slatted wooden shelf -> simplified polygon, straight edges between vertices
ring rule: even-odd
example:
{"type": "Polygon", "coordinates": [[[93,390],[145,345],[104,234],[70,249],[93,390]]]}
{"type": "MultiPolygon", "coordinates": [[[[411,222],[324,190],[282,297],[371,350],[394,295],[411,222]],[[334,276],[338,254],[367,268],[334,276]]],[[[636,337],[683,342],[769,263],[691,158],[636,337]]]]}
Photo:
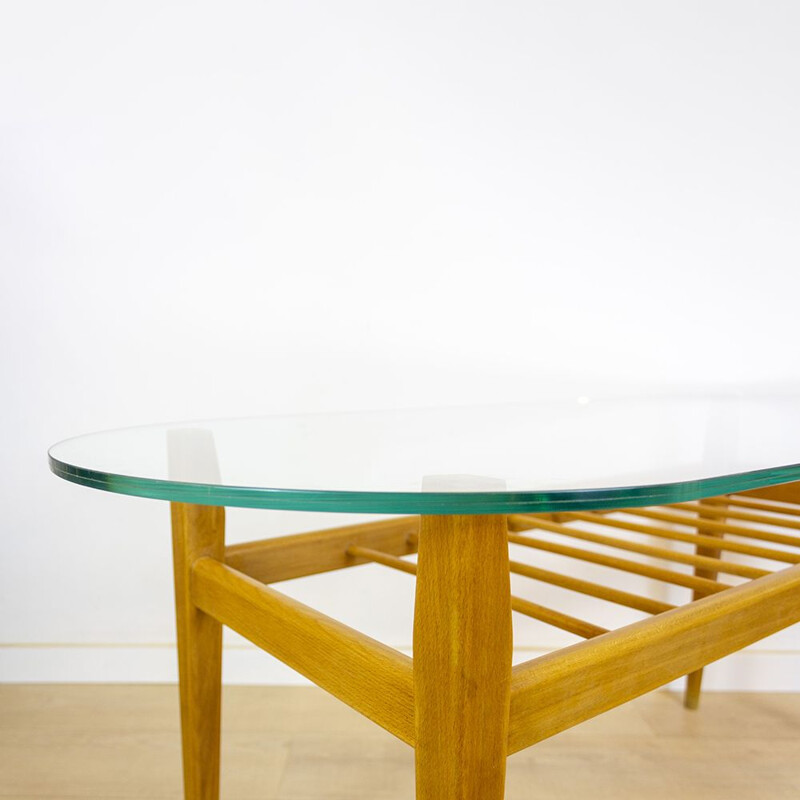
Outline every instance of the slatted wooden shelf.
{"type": "MultiPolygon", "coordinates": [[[[557,554],[576,562],[582,561],[649,578],[656,581],[693,590],[691,600],[732,589],[732,584],[705,576],[718,573],[750,579],[763,577],[775,571],[743,562],[696,554],[703,546],[769,561],[782,565],[800,563],[800,506],[758,503],[733,496],[692,503],[679,503],[671,506],[603,512],[532,515],[513,515],[508,518],[509,542],[535,550],[557,554]],[[622,556],[567,545],[542,538],[540,533],[550,533],[624,552],[622,556]],[[657,537],[694,546],[695,552],[680,551],[648,544],[648,537],[657,537]],[[674,564],[694,566],[694,573],[680,572],[670,567],[674,564]],[[780,549],[750,544],[746,540],[782,544],[780,549]],[[651,561],[637,560],[627,557],[628,553],[647,556],[651,561]],[[657,521],[645,524],[630,521],[630,517],[657,521]],[[758,508],[758,513],[737,511],[739,507],[758,508]],[[796,534],[780,533],[774,529],[798,530],[796,534]],[[693,534],[670,526],[696,529],[693,534]],[[666,562],[665,566],[651,564],[653,559],[666,562]],[[625,537],[623,532],[637,534],[636,538],[625,537]],[[606,529],[612,533],[596,533],[597,528],[606,529]],[[754,528],[753,523],[770,529],[754,528]],[[736,537],[721,541],[723,536],[736,537]],[[738,520],[730,525],[727,519],[738,520]]],[[[569,569],[559,573],[511,560],[511,573],[652,614],[660,614],[677,606],[606,585],[575,578],[569,569]]],[[[609,631],[595,623],[533,602],[525,598],[512,596],[512,610],[584,638],[592,638],[609,631]]],[[[361,562],[372,562],[415,575],[417,570],[415,563],[393,553],[359,545],[350,545],[347,554],[361,562]]],[[[416,552],[418,535],[412,531],[406,539],[410,552],[416,552]]]]}

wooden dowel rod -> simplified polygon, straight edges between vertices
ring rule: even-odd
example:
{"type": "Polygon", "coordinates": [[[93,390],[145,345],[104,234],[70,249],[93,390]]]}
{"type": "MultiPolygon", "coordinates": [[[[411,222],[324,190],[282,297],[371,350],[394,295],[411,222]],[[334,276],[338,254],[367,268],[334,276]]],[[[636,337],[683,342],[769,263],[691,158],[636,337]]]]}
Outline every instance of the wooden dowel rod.
{"type": "Polygon", "coordinates": [[[666,603],[592,582],[564,575],[520,562],[510,561],[510,568],[511,572],[539,581],[591,596],[651,614],[658,614],[675,607],[666,603]]]}
{"type": "MultiPolygon", "coordinates": [[[[724,517],[761,524],[800,530],[800,520],[790,519],[780,519],[775,516],[757,513],[738,511],[719,506],[703,503],[675,503],[668,507],[709,515],[715,517],[724,517]]],[[[779,538],[769,541],[775,541],[800,547],[800,536],[781,535],[776,534],[779,538]]]]}
{"type": "MultiPolygon", "coordinates": [[[[659,614],[676,606],[646,597],[608,587],[588,581],[564,575],[520,562],[510,561],[510,569],[512,573],[518,574],[526,577],[573,591],[595,597],[652,614],[659,614]]],[[[413,544],[416,542],[416,534],[411,534],[408,541],[413,544]]]]}
{"type": "Polygon", "coordinates": [[[512,595],[512,610],[564,630],[586,639],[590,639],[608,632],[609,630],[577,618],[512,595]]]}
{"type": "MultiPolygon", "coordinates": [[[[650,519],[654,519],[710,532],[727,533],[742,537],[784,544],[791,544],[796,543],[796,538],[783,535],[720,522],[709,519],[700,519],[679,513],[673,513],[667,510],[649,509],[640,509],[619,509],[619,512],[650,519]]],[[[785,553],[788,558],[778,559],[793,563],[800,563],[800,555],[785,553]]],[[[777,554],[785,551],[772,551],[777,554]]]]}
{"type": "MultiPolygon", "coordinates": [[[[575,634],[584,638],[592,638],[607,632],[607,629],[601,627],[577,618],[512,595],[511,600],[512,609],[517,612],[575,634]]],[[[368,548],[354,546],[347,549],[351,555],[368,560],[415,575],[417,570],[415,563],[368,548]]]]}
{"type": "Polygon", "coordinates": [[[766,512],[795,516],[800,516],[800,508],[796,505],[782,505],[765,501],[753,499],[748,499],[735,496],[724,498],[729,504],[733,506],[754,509],[766,512]]]}
{"type": "Polygon", "coordinates": [[[358,546],[351,546],[347,548],[347,553],[352,556],[361,559],[374,562],[414,575],[418,572],[416,563],[410,562],[398,557],[370,548],[358,546]]]}
{"type": "Polygon", "coordinates": [[[416,550],[416,544],[409,543],[409,534],[415,533],[419,527],[419,517],[400,517],[380,520],[376,522],[360,523],[337,528],[278,537],[229,546],[225,551],[225,564],[264,583],[272,583],[353,566],[363,562],[346,554],[347,545],[354,544],[375,547],[396,555],[410,554],[416,550]]]}
{"type": "Polygon", "coordinates": [[[574,538],[657,558],[667,560],[752,579],[766,575],[769,571],[750,566],[694,554],[689,554],[594,533],[578,528],[542,520],[528,515],[514,515],[509,517],[509,529],[517,531],[540,528],[574,538]]]}
{"type": "Polygon", "coordinates": [[[529,537],[509,534],[509,542],[596,564],[618,570],[640,575],[660,581],[693,589],[704,596],[731,588],[727,584],[674,571],[622,558],[571,547],[529,537]]]}
{"type": "MultiPolygon", "coordinates": [[[[728,540],[721,540],[712,536],[683,533],[649,525],[611,518],[607,515],[594,514],[593,512],[569,512],[566,516],[571,519],[576,519],[673,540],[711,547],[721,550],[736,552],[767,559],[790,563],[800,563],[800,556],[769,548],[764,548],[728,540]]],[[[627,511],[623,513],[633,513],[627,511]]]]}

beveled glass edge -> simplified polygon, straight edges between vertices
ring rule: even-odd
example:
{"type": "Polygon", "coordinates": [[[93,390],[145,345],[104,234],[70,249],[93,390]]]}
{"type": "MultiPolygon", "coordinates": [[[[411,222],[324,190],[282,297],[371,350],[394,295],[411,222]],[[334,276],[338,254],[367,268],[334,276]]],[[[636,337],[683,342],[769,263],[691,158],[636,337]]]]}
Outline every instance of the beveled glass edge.
{"type": "Polygon", "coordinates": [[[59,477],[80,485],[120,494],[192,504],[284,510],[329,512],[442,515],[455,514],[500,514],[612,509],[658,505],[695,500],[720,494],[733,493],[800,480],[800,464],[789,465],[697,480],[660,484],[587,489],[510,492],[379,492],[375,491],[275,489],[176,482],[126,476],[81,468],[64,463],[48,454],[50,470],[59,477]]]}

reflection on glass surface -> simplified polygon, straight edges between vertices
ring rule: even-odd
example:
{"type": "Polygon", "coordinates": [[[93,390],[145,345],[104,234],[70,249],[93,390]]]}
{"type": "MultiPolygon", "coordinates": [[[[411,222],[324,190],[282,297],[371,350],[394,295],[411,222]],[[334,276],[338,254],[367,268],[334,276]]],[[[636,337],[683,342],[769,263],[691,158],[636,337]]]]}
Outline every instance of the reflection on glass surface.
{"type": "Polygon", "coordinates": [[[52,471],[68,480],[115,492],[195,503],[306,510],[400,513],[497,513],[618,507],[678,501],[800,479],[800,396],[743,398],[646,398],[603,400],[576,398],[515,405],[341,414],[317,414],[158,425],[92,434],[60,442],[50,450],[52,471]],[[444,475],[455,488],[433,491],[422,483],[444,475]],[[463,489],[471,482],[458,476],[472,476],[483,481],[481,490],[463,489]]]}

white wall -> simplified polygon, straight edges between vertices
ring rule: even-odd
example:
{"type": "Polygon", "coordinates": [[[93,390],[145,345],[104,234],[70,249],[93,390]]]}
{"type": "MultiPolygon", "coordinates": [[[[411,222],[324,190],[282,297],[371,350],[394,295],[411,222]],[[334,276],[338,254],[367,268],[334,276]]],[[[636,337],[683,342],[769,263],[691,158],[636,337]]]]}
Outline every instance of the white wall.
{"type": "MultiPolygon", "coordinates": [[[[15,1],[0,8],[0,317],[3,420],[0,680],[164,680],[174,677],[167,508],[161,503],[96,493],[58,481],[46,469],[45,448],[58,439],[90,430],[171,419],[526,399],[544,392],[661,386],[741,387],[800,384],[797,339],[800,96],[799,7],[792,2],[406,2],[68,3],[15,1]]],[[[302,582],[291,591],[394,645],[410,644],[410,579],[364,567],[363,581],[337,575],[302,582]]],[[[800,638],[791,630],[711,670],[711,684],[730,687],[799,689],[800,638]]],[[[235,511],[229,515],[231,541],[344,521],[331,516],[235,511]]],[[[282,680],[285,672],[232,637],[226,667],[229,680],[282,680]]],[[[528,655],[562,641],[532,624],[518,629],[517,642],[528,655]]],[[[571,598],[576,613],[596,613],[591,600],[571,598]]]]}

